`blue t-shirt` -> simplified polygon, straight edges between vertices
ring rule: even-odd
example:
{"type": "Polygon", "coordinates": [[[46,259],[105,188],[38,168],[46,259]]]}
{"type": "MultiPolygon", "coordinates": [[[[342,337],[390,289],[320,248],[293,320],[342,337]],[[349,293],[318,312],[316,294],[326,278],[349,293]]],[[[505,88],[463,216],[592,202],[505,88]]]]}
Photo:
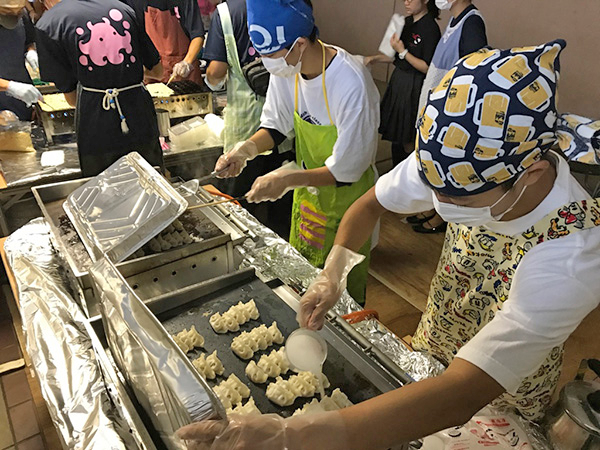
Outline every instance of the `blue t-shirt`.
{"type": "MultiPolygon", "coordinates": [[[[227,0],[227,4],[229,8],[239,57],[242,67],[257,58],[258,54],[251,43],[248,31],[247,20],[247,12],[245,0],[227,0]]],[[[203,59],[210,61],[214,61],[227,62],[227,54],[220,14],[217,8],[213,16],[206,43],[204,48],[203,59]]]]}

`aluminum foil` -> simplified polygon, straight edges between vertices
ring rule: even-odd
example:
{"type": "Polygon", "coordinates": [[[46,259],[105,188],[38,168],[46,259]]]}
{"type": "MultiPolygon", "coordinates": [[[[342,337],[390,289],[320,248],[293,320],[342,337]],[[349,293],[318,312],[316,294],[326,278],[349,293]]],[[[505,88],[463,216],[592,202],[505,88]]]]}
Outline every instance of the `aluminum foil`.
{"type": "MultiPolygon", "coordinates": [[[[296,290],[300,294],[304,293],[312,281],[318,274],[320,270],[311,265],[299,252],[277,234],[262,224],[246,210],[234,204],[226,204],[225,208],[255,234],[255,238],[246,240],[239,249],[244,258],[243,265],[255,268],[267,281],[278,278],[296,290]]],[[[443,372],[444,366],[431,355],[421,352],[410,351],[394,334],[375,320],[368,320],[359,324],[356,328],[370,343],[378,348],[412,378],[416,381],[439,375],[443,372]]],[[[335,313],[342,315],[361,310],[361,306],[345,291],[340,300],[333,309],[335,313]]]]}
{"type": "Polygon", "coordinates": [[[188,203],[138,152],[132,152],[119,159],[103,172],[76,189],[68,196],[63,207],[91,256],[95,261],[105,256],[115,263],[121,262],[136,251],[171,223],[186,210],[188,203]]]}
{"type": "Polygon", "coordinates": [[[66,275],[64,262],[54,253],[50,240],[50,230],[44,219],[36,219],[10,235],[5,244],[5,250],[17,283],[20,307],[27,350],[40,383],[42,394],[46,402],[54,424],[67,449],[124,449],[132,447],[124,442],[115,430],[124,426],[113,423],[117,416],[108,397],[89,337],[84,330],[84,315],[69,293],[71,284],[66,275]]]}
{"type": "Polygon", "coordinates": [[[182,449],[186,446],[174,435],[177,429],[192,422],[224,415],[223,411],[217,412],[217,400],[205,381],[199,377],[190,362],[167,334],[154,315],[134,293],[112,263],[103,258],[91,268],[90,273],[100,295],[100,300],[108,343],[115,361],[134,391],[138,401],[147,413],[165,445],[170,449],[182,449]]]}

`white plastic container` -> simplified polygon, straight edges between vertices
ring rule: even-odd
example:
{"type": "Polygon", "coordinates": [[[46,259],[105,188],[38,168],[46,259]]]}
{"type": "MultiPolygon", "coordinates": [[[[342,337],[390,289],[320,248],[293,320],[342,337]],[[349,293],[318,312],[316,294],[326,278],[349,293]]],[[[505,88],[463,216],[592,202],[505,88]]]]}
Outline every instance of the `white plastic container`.
{"type": "Polygon", "coordinates": [[[205,141],[213,134],[210,129],[206,121],[200,117],[195,117],[174,126],[169,129],[169,138],[173,146],[174,146],[179,150],[184,150],[198,148],[204,145],[205,141]]]}
{"type": "Polygon", "coordinates": [[[391,47],[390,40],[395,32],[399,38],[404,28],[405,22],[405,18],[399,14],[395,13],[392,17],[387,28],[379,47],[379,51],[387,56],[391,58],[395,55],[396,51],[391,47]]]}

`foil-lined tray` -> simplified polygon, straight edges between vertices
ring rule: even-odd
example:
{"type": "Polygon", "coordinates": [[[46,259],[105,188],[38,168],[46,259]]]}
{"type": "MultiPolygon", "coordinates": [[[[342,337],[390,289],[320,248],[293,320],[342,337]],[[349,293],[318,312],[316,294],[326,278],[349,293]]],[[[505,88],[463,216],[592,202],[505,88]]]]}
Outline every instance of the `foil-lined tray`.
{"type": "Polygon", "coordinates": [[[190,362],[170,337],[155,316],[133,291],[113,264],[106,259],[102,259],[91,268],[90,273],[100,295],[103,322],[109,347],[117,365],[133,390],[136,398],[150,419],[162,442],[170,449],[181,449],[186,448],[175,434],[176,430],[185,425],[195,421],[225,417],[225,413],[219,401],[204,379],[201,378],[190,362]]]}
{"type": "Polygon", "coordinates": [[[91,258],[96,262],[104,255],[114,263],[123,261],[169,225],[187,209],[188,203],[155,169],[135,151],[120,159],[99,175],[95,177],[69,195],[63,207],[82,240],[91,258]]]}

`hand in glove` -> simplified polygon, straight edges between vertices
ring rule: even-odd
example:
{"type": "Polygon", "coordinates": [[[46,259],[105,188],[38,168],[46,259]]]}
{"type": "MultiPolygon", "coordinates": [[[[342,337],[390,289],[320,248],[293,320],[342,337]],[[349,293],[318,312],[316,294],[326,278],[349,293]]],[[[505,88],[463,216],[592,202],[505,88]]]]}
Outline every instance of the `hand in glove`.
{"type": "Polygon", "coordinates": [[[43,99],[42,95],[37,88],[30,84],[22,83],[14,81],[10,81],[7,88],[6,92],[8,95],[18,99],[26,103],[28,107],[37,102],[43,99]]]}
{"type": "Polygon", "coordinates": [[[31,69],[35,71],[39,69],[39,62],[38,55],[36,50],[30,49],[32,50],[27,51],[25,58],[26,62],[28,63],[31,68],[31,69]]]}
{"type": "Polygon", "coordinates": [[[298,186],[291,186],[288,178],[294,171],[282,169],[278,169],[256,179],[252,186],[250,191],[246,195],[246,200],[250,203],[259,203],[267,201],[275,201],[280,199],[288,192],[298,186]]]}
{"type": "Polygon", "coordinates": [[[363,261],[365,257],[342,246],[338,245],[334,245],[328,256],[323,270],[313,281],[300,301],[300,308],[298,314],[297,319],[301,327],[313,330],[318,330],[323,327],[325,315],[338,301],[346,287],[348,275],[352,269],[363,261]]]}
{"type": "Polygon", "coordinates": [[[228,152],[221,156],[218,160],[215,167],[215,172],[219,173],[218,178],[226,178],[237,177],[247,165],[247,161],[254,159],[259,153],[258,149],[255,143],[249,139],[238,143],[228,152]]]}
{"type": "Polygon", "coordinates": [[[174,65],[173,69],[173,73],[174,75],[184,79],[188,77],[192,71],[193,69],[193,65],[184,60],[174,65]]]}
{"type": "Polygon", "coordinates": [[[303,449],[320,450],[347,450],[351,448],[346,437],[348,435],[342,415],[337,411],[305,416],[296,416],[285,419],[275,414],[251,416],[229,415],[228,421],[204,421],[191,424],[180,429],[177,433],[180,438],[187,441],[187,450],[299,450],[303,449]]]}

